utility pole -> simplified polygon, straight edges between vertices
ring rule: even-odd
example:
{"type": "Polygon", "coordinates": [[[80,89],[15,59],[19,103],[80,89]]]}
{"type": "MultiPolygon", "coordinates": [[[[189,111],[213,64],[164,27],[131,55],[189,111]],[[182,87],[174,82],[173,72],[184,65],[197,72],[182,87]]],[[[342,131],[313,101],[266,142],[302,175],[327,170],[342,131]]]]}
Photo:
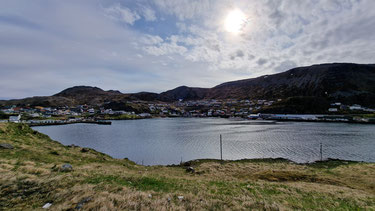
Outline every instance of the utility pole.
{"type": "Polygon", "coordinates": [[[323,152],[322,147],[322,143],[320,143],[320,161],[324,160],[323,159],[323,153],[322,155],[323,152]]]}
{"type": "Polygon", "coordinates": [[[220,153],[221,161],[223,161],[222,152],[222,136],[220,133],[220,153]]]}

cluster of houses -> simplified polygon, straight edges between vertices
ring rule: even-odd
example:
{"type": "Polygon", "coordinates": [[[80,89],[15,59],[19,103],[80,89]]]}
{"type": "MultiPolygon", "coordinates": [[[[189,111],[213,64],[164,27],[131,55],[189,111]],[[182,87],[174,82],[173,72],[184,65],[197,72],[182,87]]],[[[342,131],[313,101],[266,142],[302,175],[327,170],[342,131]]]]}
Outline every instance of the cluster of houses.
{"type": "Polygon", "coordinates": [[[52,116],[61,116],[66,115],[77,116],[81,115],[77,108],[72,108],[64,107],[60,108],[44,107],[40,106],[30,107],[31,106],[19,107],[14,105],[12,106],[6,107],[1,109],[2,112],[6,114],[25,114],[33,118],[49,118],[52,116]]]}
{"type": "Polygon", "coordinates": [[[152,115],[164,116],[175,117],[173,116],[190,117],[246,117],[255,111],[259,110],[263,107],[272,105],[275,101],[259,100],[242,100],[230,99],[228,100],[206,100],[186,101],[180,100],[176,102],[172,103],[147,104],[152,115]]]}
{"type": "Polygon", "coordinates": [[[331,113],[333,113],[341,111],[358,111],[371,112],[375,112],[375,109],[367,108],[357,104],[351,105],[345,105],[339,102],[335,102],[337,103],[332,103],[329,109],[327,110],[331,113]]]}
{"type": "Polygon", "coordinates": [[[96,108],[86,105],[81,105],[73,107],[63,106],[65,107],[54,107],[30,106],[20,107],[15,105],[2,108],[0,111],[11,116],[9,117],[9,121],[16,122],[21,121],[21,113],[23,117],[22,119],[41,120],[51,119],[51,117],[61,117],[61,116],[78,118],[84,116],[107,115],[111,116],[122,115],[132,115],[141,118],[148,118],[153,116],[168,117],[234,117],[232,116],[241,117],[246,117],[252,113],[260,109],[264,106],[272,105],[275,101],[259,100],[239,100],[232,99],[228,100],[215,100],[179,101],[172,103],[155,103],[135,102],[138,103],[143,103],[148,108],[148,112],[136,114],[134,111],[115,110],[102,108],[96,108]]]}
{"type": "MultiPolygon", "coordinates": [[[[129,115],[139,118],[162,117],[239,117],[251,119],[265,119],[288,120],[321,120],[327,116],[320,115],[285,115],[257,114],[259,110],[265,107],[270,106],[281,99],[275,101],[263,100],[238,100],[234,99],[222,100],[197,100],[185,101],[181,100],[171,103],[160,102],[156,103],[142,102],[132,102],[138,104],[142,104],[149,112],[141,113],[136,113],[133,111],[113,110],[108,108],[99,108],[86,105],[81,105],[73,107],[45,107],[39,106],[29,107],[31,106],[19,107],[15,106],[3,107],[0,111],[10,116],[8,121],[15,122],[21,122],[21,115],[31,121],[51,121],[52,117],[68,117],[63,120],[52,120],[55,121],[82,121],[82,118],[86,118],[99,117],[104,115],[108,116],[129,115]]],[[[327,112],[337,116],[334,118],[337,120],[341,118],[338,114],[343,111],[356,111],[375,112],[375,109],[366,108],[359,105],[343,105],[341,102],[331,103],[331,105],[327,112]]],[[[344,118],[341,121],[350,121],[344,118]]]]}
{"type": "MultiPolygon", "coordinates": [[[[195,117],[215,117],[219,116],[224,117],[240,117],[253,119],[255,118],[259,118],[256,113],[260,110],[265,107],[270,106],[275,103],[275,101],[261,100],[239,100],[232,99],[228,100],[214,100],[180,101],[170,104],[166,103],[158,104],[148,104],[149,108],[151,114],[155,115],[164,116],[172,116],[195,117]]],[[[354,112],[375,112],[375,109],[367,108],[357,104],[351,105],[345,105],[339,102],[335,102],[337,103],[332,103],[330,107],[327,112],[334,115],[341,112],[351,113],[354,112]]],[[[292,119],[294,117],[286,117],[292,119]]],[[[276,100],[281,102],[281,99],[276,100]]]]}
{"type": "Polygon", "coordinates": [[[66,123],[84,121],[93,121],[99,119],[99,115],[107,115],[111,116],[122,115],[132,115],[141,118],[148,118],[152,115],[148,113],[143,113],[137,114],[133,111],[125,111],[108,109],[102,108],[96,109],[90,106],[85,105],[81,105],[74,107],[49,107],[35,106],[33,107],[29,106],[21,107],[13,105],[13,106],[4,107],[0,109],[0,113],[1,112],[8,115],[10,117],[6,120],[0,120],[0,122],[8,121],[18,123],[22,122],[25,123],[66,123]],[[63,119],[56,119],[52,117],[63,117],[63,119]]]}

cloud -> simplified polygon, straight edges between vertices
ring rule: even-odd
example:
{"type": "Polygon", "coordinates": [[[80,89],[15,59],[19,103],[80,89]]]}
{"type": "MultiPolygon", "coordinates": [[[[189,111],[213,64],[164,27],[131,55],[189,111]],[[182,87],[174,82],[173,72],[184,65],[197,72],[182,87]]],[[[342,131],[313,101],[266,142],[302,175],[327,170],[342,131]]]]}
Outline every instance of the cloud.
{"type": "Polygon", "coordinates": [[[173,54],[178,54],[183,55],[187,50],[185,47],[177,45],[176,43],[163,43],[158,46],[147,46],[143,48],[145,52],[146,52],[151,55],[157,56],[173,54]]]}
{"type": "Polygon", "coordinates": [[[15,98],[36,95],[50,95],[72,85],[95,85],[107,89],[118,89],[124,92],[149,91],[159,92],[182,85],[210,87],[226,81],[247,78],[284,71],[290,68],[328,62],[340,62],[373,63],[375,56],[375,9],[375,0],[319,0],[309,1],[287,0],[180,0],[143,0],[51,1],[47,4],[42,0],[36,0],[31,4],[26,0],[4,1],[0,10],[0,98],[15,98]],[[232,9],[241,9],[247,17],[246,23],[241,33],[235,35],[225,31],[223,25],[226,16],[232,9]]]}
{"type": "Polygon", "coordinates": [[[164,12],[171,15],[175,15],[179,20],[183,20],[195,18],[201,15],[210,10],[211,6],[213,2],[209,0],[182,0],[178,1],[172,0],[155,0],[154,2],[157,7],[164,12]]]}
{"type": "Polygon", "coordinates": [[[261,58],[257,60],[257,64],[261,66],[267,63],[268,61],[265,59],[261,58]]]}
{"type": "MultiPolygon", "coordinates": [[[[139,20],[142,17],[136,12],[134,12],[129,9],[129,8],[121,6],[120,4],[116,4],[106,9],[108,16],[114,19],[133,25],[135,21],[139,20]]],[[[150,18],[149,14],[147,14],[147,18],[150,18]]],[[[150,13],[149,11],[148,13],[150,13]]]]}
{"type": "Polygon", "coordinates": [[[164,41],[160,36],[146,35],[142,37],[141,41],[143,44],[150,45],[157,45],[161,44],[164,41]]]}
{"type": "Polygon", "coordinates": [[[157,20],[156,16],[155,11],[150,8],[146,7],[143,7],[141,11],[142,11],[142,15],[145,19],[147,21],[155,21],[157,20]]]}
{"type": "Polygon", "coordinates": [[[237,58],[243,58],[244,56],[244,52],[242,50],[238,50],[230,56],[230,59],[233,60],[237,58]]]}
{"type": "Polygon", "coordinates": [[[244,52],[241,50],[237,50],[236,53],[236,57],[244,57],[244,52]]]}
{"type": "Polygon", "coordinates": [[[297,64],[295,62],[288,60],[286,61],[281,62],[277,67],[274,68],[275,73],[276,72],[281,72],[286,71],[293,68],[297,67],[297,64]]]}

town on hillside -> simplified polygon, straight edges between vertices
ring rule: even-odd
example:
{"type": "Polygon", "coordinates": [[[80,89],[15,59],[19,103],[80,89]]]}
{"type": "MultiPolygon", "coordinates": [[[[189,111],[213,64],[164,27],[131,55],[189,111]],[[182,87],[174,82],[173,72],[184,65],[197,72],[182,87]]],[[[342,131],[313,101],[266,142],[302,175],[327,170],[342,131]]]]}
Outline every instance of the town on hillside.
{"type": "Polygon", "coordinates": [[[127,102],[128,105],[126,110],[114,109],[103,106],[80,105],[76,106],[48,107],[25,105],[27,106],[20,106],[14,105],[1,107],[0,114],[0,121],[7,122],[26,123],[32,125],[55,124],[80,123],[80,122],[95,123],[105,123],[106,120],[137,119],[161,117],[208,117],[239,118],[257,120],[302,121],[323,121],[346,122],[375,123],[375,109],[366,108],[356,104],[352,105],[345,105],[339,102],[332,103],[325,113],[321,114],[279,114],[262,113],[276,103],[282,101],[282,98],[275,101],[263,100],[238,100],[234,99],[224,100],[193,100],[185,101],[181,99],[173,103],[161,102],[157,102],[135,101],[127,102]]]}

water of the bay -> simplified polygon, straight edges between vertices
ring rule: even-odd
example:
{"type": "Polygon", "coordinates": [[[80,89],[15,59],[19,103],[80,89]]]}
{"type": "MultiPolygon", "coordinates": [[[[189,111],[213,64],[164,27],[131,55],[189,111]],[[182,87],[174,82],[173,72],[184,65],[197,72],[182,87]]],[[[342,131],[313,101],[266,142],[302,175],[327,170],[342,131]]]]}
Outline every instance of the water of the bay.
{"type": "Polygon", "coordinates": [[[251,158],[271,158],[282,157],[298,162],[310,162],[320,159],[319,144],[323,143],[323,157],[360,161],[375,162],[375,125],[370,125],[339,123],[280,122],[264,121],[243,121],[215,118],[163,118],[158,119],[128,120],[111,121],[113,125],[79,124],[35,127],[33,128],[47,135],[65,145],[73,144],[83,147],[88,147],[107,154],[115,158],[128,158],[140,164],[153,165],[177,164],[183,161],[206,158],[220,159],[219,137],[221,133],[223,138],[223,159],[233,160],[251,158]]]}

